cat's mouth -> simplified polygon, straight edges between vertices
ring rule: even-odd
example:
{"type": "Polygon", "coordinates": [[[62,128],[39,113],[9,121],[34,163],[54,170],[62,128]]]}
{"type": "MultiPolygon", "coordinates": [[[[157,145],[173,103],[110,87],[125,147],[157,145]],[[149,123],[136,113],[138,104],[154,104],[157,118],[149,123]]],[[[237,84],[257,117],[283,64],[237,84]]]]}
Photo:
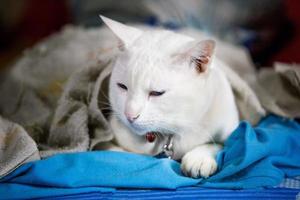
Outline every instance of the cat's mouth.
{"type": "Polygon", "coordinates": [[[162,139],[170,135],[173,135],[174,133],[164,128],[157,126],[145,124],[138,124],[135,123],[126,125],[137,135],[146,137],[147,141],[152,142],[155,140],[159,139],[163,140],[162,139]]]}
{"type": "Polygon", "coordinates": [[[148,133],[152,133],[156,135],[161,134],[159,130],[158,129],[160,128],[153,127],[153,124],[152,126],[141,124],[128,124],[129,126],[136,134],[144,136],[145,135],[148,133]]]}

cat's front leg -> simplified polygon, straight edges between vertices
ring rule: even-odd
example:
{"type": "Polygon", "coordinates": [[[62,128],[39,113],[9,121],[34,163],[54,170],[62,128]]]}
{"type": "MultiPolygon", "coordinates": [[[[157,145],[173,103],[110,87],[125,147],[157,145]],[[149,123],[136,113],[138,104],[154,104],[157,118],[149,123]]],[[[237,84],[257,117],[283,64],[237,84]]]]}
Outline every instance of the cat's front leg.
{"type": "Polygon", "coordinates": [[[182,159],[181,166],[182,172],[187,176],[189,176],[195,178],[203,177],[206,178],[215,173],[217,169],[217,163],[215,159],[217,152],[221,149],[221,145],[215,144],[206,144],[198,146],[185,154],[182,159]]]}

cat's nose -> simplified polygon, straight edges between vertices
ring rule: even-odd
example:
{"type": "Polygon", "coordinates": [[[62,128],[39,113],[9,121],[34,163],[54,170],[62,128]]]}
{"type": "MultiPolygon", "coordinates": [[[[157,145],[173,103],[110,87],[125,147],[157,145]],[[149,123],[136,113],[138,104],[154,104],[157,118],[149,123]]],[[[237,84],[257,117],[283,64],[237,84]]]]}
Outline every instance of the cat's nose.
{"type": "Polygon", "coordinates": [[[129,123],[133,123],[135,120],[139,118],[140,114],[135,114],[135,115],[127,113],[125,113],[125,115],[129,123]]]}

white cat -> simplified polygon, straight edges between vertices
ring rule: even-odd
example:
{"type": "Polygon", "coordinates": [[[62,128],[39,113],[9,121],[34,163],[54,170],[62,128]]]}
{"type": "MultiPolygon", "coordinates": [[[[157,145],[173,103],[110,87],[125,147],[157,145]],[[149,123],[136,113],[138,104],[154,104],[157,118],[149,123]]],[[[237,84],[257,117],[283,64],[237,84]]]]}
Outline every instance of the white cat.
{"type": "Polygon", "coordinates": [[[195,177],[207,177],[213,174],[217,168],[215,156],[222,146],[214,142],[222,143],[236,127],[238,123],[238,111],[234,99],[233,93],[224,73],[219,66],[224,64],[214,57],[215,42],[211,40],[198,41],[190,37],[165,30],[142,30],[122,24],[102,16],[101,18],[117,37],[119,41],[119,53],[114,63],[110,81],[109,92],[110,103],[113,111],[110,120],[111,127],[114,133],[116,143],[124,150],[144,154],[156,155],[164,150],[172,159],[181,160],[182,171],[188,176],[195,177]]]}

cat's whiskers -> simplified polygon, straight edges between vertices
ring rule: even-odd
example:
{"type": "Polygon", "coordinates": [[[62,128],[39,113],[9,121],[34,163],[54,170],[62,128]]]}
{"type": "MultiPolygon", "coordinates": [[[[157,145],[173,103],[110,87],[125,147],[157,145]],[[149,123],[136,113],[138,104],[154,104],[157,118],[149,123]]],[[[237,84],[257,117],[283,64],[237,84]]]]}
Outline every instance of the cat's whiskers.
{"type": "Polygon", "coordinates": [[[100,90],[100,92],[107,101],[109,102],[109,99],[108,95],[103,92],[103,90],[100,90]]]}
{"type": "Polygon", "coordinates": [[[109,102],[99,101],[98,99],[98,102],[100,109],[108,109],[112,111],[113,111],[113,109],[110,103],[109,102]]]}
{"type": "Polygon", "coordinates": [[[110,109],[111,111],[112,107],[108,105],[107,105],[100,105],[100,109],[110,109]]]}
{"type": "Polygon", "coordinates": [[[117,116],[118,118],[122,118],[121,114],[117,113],[112,111],[110,114],[110,116],[117,116]]]}
{"type": "Polygon", "coordinates": [[[111,110],[111,107],[101,107],[101,110],[111,110]]]}
{"type": "Polygon", "coordinates": [[[98,99],[98,102],[103,104],[110,105],[110,103],[105,101],[99,101],[98,99]]]}

